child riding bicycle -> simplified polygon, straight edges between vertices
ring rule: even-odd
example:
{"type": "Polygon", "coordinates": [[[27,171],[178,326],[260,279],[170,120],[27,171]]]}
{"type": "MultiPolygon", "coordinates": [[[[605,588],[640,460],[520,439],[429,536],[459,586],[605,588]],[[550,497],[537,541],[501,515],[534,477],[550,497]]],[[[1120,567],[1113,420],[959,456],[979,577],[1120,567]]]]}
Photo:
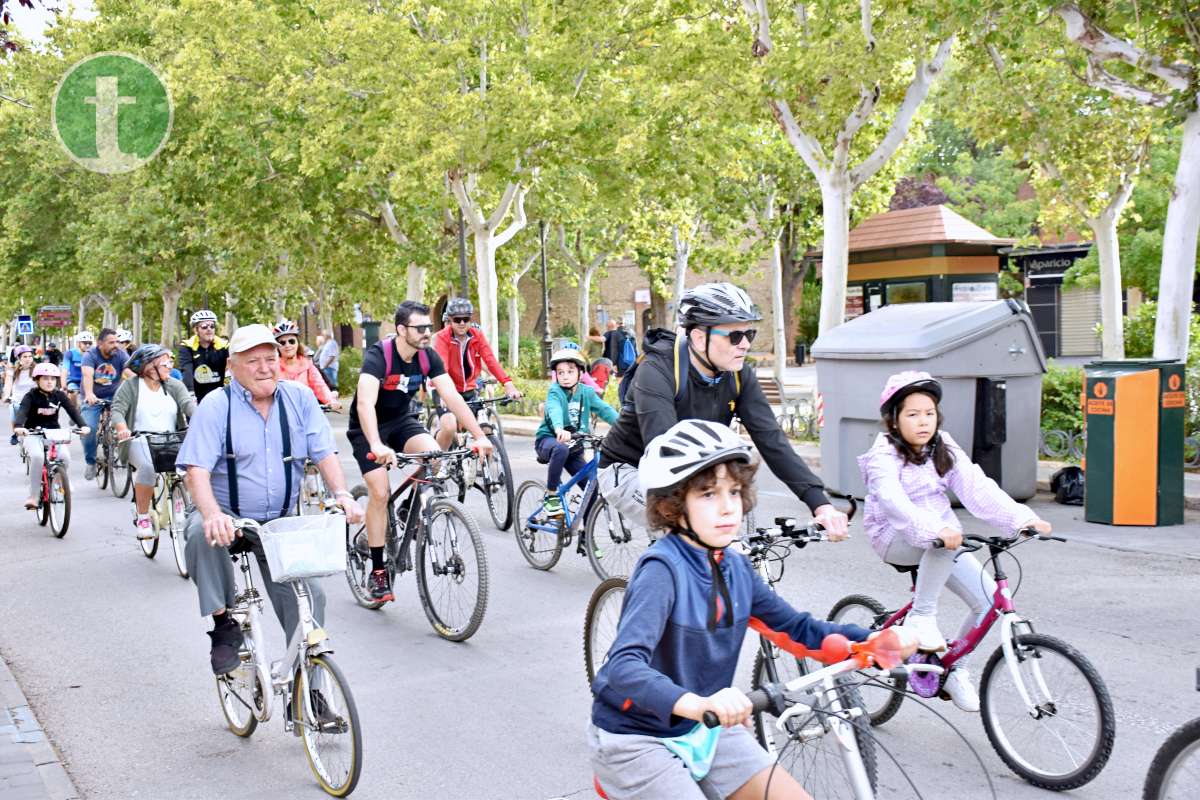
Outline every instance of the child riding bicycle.
{"type": "MultiPolygon", "coordinates": [[[[594,694],[589,740],[597,782],[611,800],[623,798],[699,798],[714,795],[735,798],[808,798],[806,791],[784,770],[772,771],[773,761],[744,724],[753,712],[750,700],[732,684],[746,630],[752,617],[809,649],[817,650],[826,636],[837,632],[856,642],[869,638],[870,632],[859,626],[827,623],[792,608],[757,575],[746,556],[728,547],[740,531],[743,514],[753,508],[755,463],[749,446],[725,425],[699,420],[681,420],[651,442],[638,470],[650,527],[667,532],[641,558],[630,579],[616,638],[592,686],[594,694]],[[714,712],[723,727],[710,729],[701,722],[706,711],[714,712]]],[[[905,636],[901,657],[916,649],[913,637],[905,636]]]]}
{"type": "MultiPolygon", "coordinates": [[[[32,372],[36,387],[26,393],[15,413],[14,435],[25,438],[28,428],[59,429],[59,411],[65,408],[73,423],[86,434],[88,429],[80,412],[65,392],[58,388],[61,372],[58,366],[48,363],[34,365],[32,372]]],[[[41,476],[44,457],[44,437],[34,437],[36,441],[24,440],[23,447],[29,461],[30,495],[24,503],[25,509],[36,509],[41,488],[41,476]]],[[[65,468],[69,468],[69,452],[66,446],[58,448],[58,456],[65,468]]]]}
{"type": "Polygon", "coordinates": [[[554,374],[549,387],[544,418],[535,435],[535,449],[539,463],[548,464],[545,498],[542,505],[547,516],[563,516],[562,502],[557,493],[564,467],[572,477],[587,463],[580,453],[572,450],[572,432],[589,433],[592,414],[597,414],[611,425],[618,419],[618,412],[610,406],[591,388],[580,382],[586,366],[586,361],[579,349],[565,348],[555,352],[551,359],[551,368],[554,374]]]}
{"type": "MultiPolygon", "coordinates": [[[[1028,507],[1013,500],[972,461],[948,433],[940,430],[942,387],[928,372],[904,371],[888,378],[880,398],[880,412],[886,432],[879,434],[870,450],[857,459],[867,490],[863,523],[874,550],[885,562],[898,567],[917,567],[912,610],[903,623],[918,636],[920,649],[929,653],[946,650],[946,642],[937,625],[938,598],[946,585],[970,607],[960,628],[959,639],[977,623],[990,607],[996,588],[993,578],[970,553],[955,553],[963,541],[961,525],[952,510],[947,491],[951,491],[973,515],[1008,532],[1029,526],[1049,535],[1052,525],[1038,518],[1028,507]]],[[[966,711],[979,712],[979,699],[961,659],[946,677],[944,689],[957,706],[966,711]]]]}

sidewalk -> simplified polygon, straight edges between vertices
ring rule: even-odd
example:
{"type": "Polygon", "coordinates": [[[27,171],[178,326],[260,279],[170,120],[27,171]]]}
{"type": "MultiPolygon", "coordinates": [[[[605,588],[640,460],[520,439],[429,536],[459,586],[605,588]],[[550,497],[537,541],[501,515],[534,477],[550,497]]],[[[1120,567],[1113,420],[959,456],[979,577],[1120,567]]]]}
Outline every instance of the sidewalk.
{"type": "Polygon", "coordinates": [[[4,660],[0,657],[0,797],[4,800],[73,800],[81,797],[34,716],[24,695],[4,660]]]}
{"type": "MultiPolygon", "coordinates": [[[[505,432],[521,436],[532,436],[540,423],[539,419],[525,417],[503,416],[502,420],[505,432]]],[[[1200,474],[1188,472],[1185,475],[1184,500],[1185,508],[1189,510],[1200,510],[1200,474]]],[[[814,470],[820,471],[820,447],[815,442],[793,443],[793,447],[814,470]]],[[[1053,473],[1066,464],[1050,461],[1038,461],[1038,492],[1050,492],[1050,479],[1053,473]]],[[[608,428],[601,423],[596,426],[599,433],[604,431],[608,428]]]]}

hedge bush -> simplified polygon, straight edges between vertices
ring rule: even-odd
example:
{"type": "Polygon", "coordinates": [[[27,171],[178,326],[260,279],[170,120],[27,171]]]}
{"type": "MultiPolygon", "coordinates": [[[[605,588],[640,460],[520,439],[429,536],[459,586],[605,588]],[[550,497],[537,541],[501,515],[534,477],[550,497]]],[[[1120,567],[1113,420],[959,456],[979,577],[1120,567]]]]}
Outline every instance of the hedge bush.
{"type": "Polygon", "coordinates": [[[1076,367],[1059,367],[1051,360],[1048,365],[1048,372],[1043,376],[1042,395],[1041,426],[1042,430],[1059,430],[1069,432],[1083,430],[1083,418],[1080,400],[1082,391],[1083,369],[1076,367]]]}

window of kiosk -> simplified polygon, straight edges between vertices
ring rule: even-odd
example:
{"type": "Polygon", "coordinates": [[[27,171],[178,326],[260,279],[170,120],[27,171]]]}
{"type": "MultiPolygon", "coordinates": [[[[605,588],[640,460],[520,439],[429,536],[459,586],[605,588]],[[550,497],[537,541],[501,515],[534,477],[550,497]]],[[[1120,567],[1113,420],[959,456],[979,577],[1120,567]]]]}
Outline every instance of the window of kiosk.
{"type": "Polygon", "coordinates": [[[926,281],[916,282],[894,283],[886,285],[886,304],[924,302],[928,301],[928,289],[926,281]]]}

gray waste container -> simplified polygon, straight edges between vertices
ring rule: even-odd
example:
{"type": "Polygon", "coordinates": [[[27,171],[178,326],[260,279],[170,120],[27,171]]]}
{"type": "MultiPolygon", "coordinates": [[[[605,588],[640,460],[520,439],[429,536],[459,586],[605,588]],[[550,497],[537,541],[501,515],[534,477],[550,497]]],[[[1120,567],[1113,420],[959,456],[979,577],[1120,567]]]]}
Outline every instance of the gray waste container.
{"type": "Polygon", "coordinates": [[[905,370],[926,370],[943,385],[944,427],[982,469],[1016,500],[1029,499],[1036,491],[1041,389],[1046,362],[1029,310],[1015,300],[979,302],[893,304],[856,318],[819,336],[812,349],[817,366],[818,387],[824,402],[825,425],[821,431],[821,471],[829,489],[862,497],[866,491],[855,458],[869,449],[881,428],[878,398],[889,375],[905,370]]]}

